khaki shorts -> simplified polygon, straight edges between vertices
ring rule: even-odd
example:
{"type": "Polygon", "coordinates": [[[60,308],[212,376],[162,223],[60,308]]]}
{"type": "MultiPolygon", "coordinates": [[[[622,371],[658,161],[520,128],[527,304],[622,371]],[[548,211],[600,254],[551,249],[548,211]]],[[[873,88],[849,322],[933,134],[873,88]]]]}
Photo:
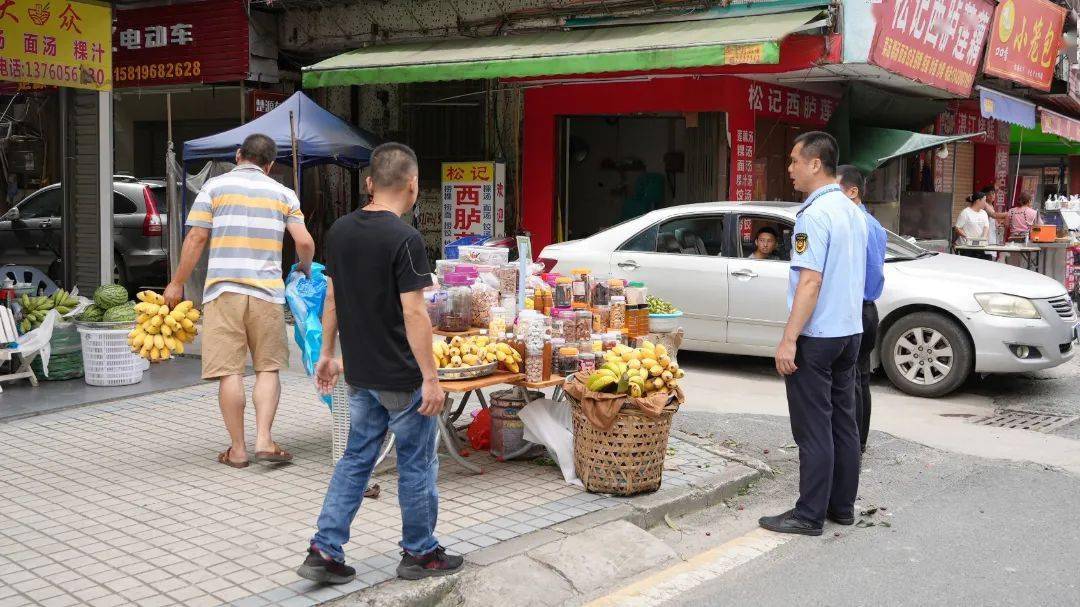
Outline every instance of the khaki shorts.
{"type": "Polygon", "coordinates": [[[247,295],[225,292],[204,306],[204,318],[202,334],[202,378],[208,380],[230,375],[243,375],[248,352],[250,351],[254,370],[258,372],[277,371],[288,364],[288,350],[285,327],[283,305],[273,303],[247,295]]]}

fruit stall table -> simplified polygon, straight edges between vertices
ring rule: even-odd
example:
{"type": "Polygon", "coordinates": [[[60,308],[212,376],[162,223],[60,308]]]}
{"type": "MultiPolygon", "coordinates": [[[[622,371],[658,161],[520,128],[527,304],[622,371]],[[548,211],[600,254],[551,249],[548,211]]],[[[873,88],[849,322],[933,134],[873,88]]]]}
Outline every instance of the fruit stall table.
{"type": "Polygon", "coordinates": [[[481,390],[503,384],[516,386],[524,382],[525,374],[499,371],[494,374],[479,378],[464,380],[446,380],[440,381],[440,386],[446,393],[446,403],[439,417],[439,430],[443,443],[451,457],[465,468],[477,474],[483,473],[481,467],[466,460],[461,454],[461,447],[458,442],[453,424],[464,412],[469,396],[475,393],[483,409],[488,407],[481,390]],[[453,405],[454,401],[450,394],[464,394],[455,412],[453,405]]]}
{"type": "MultiPolygon", "coordinates": [[[[556,389],[552,399],[559,400],[563,397],[562,388],[566,379],[555,374],[548,380],[538,383],[526,383],[524,374],[500,371],[491,375],[474,379],[440,381],[440,386],[446,394],[446,403],[438,419],[439,437],[451,458],[470,471],[479,474],[483,472],[481,467],[466,460],[461,454],[462,448],[458,440],[454,423],[463,414],[470,395],[475,393],[480,404],[485,409],[488,405],[481,391],[499,385],[508,385],[520,391],[527,402],[530,390],[556,389]],[[455,408],[453,394],[463,394],[460,401],[455,408]]],[[[348,436],[349,417],[346,392],[343,384],[339,383],[333,394],[334,440],[333,450],[335,463],[344,452],[348,436]]],[[[384,460],[392,449],[395,441],[393,434],[389,432],[387,440],[376,462],[376,467],[384,460]]],[[[515,453],[504,455],[503,460],[509,460],[521,456],[535,445],[530,444],[515,453]]]]}

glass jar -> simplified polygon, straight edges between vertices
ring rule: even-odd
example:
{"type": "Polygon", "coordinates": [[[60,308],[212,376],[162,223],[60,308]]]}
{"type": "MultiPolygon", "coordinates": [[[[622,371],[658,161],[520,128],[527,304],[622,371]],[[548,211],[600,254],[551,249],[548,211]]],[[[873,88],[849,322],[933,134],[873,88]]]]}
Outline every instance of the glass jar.
{"type": "Polygon", "coordinates": [[[444,331],[451,332],[464,332],[470,329],[472,317],[472,290],[469,285],[470,279],[464,276],[451,274],[447,276],[447,286],[446,290],[447,296],[443,304],[439,328],[444,331]]]}
{"type": "Polygon", "coordinates": [[[575,341],[582,342],[588,342],[592,334],[593,328],[593,313],[587,310],[580,310],[575,313],[576,319],[576,334],[575,341]]]}
{"type": "Polygon", "coordinates": [[[609,332],[604,334],[603,339],[603,351],[611,351],[620,344],[620,340],[621,334],[617,332],[609,332]]]}
{"type": "Polygon", "coordinates": [[[602,333],[607,331],[610,325],[610,317],[611,309],[609,305],[599,305],[594,308],[593,325],[593,331],[597,333],[602,333]]]}
{"type": "Polygon", "coordinates": [[[538,349],[527,345],[525,360],[525,368],[526,382],[533,384],[538,384],[544,381],[544,349],[542,344],[538,349]]]}
{"type": "Polygon", "coordinates": [[[432,327],[438,328],[441,324],[441,320],[447,296],[447,290],[440,288],[426,293],[425,294],[428,312],[432,327]]]}
{"type": "Polygon", "coordinates": [[[615,296],[611,298],[610,314],[608,326],[615,331],[621,331],[626,328],[627,318],[627,306],[625,297],[621,296],[615,296]]]}
{"type": "Polygon", "coordinates": [[[578,357],[579,367],[579,371],[585,373],[591,373],[595,371],[596,367],[596,359],[594,354],[590,352],[580,353],[578,357]]]}
{"type": "Polygon", "coordinates": [[[493,307],[490,312],[490,320],[488,326],[488,334],[494,336],[501,336],[505,334],[507,330],[506,313],[505,308],[499,307],[493,307]]]}
{"type": "Polygon", "coordinates": [[[499,289],[502,294],[517,294],[519,284],[519,268],[517,263],[502,265],[495,269],[495,275],[499,282],[499,289]]]}
{"type": "Polygon", "coordinates": [[[558,374],[568,378],[579,370],[579,352],[577,348],[571,347],[564,347],[559,350],[558,362],[557,366],[558,374]]]}
{"type": "Polygon", "coordinates": [[[499,292],[484,282],[478,280],[472,287],[472,326],[477,327],[486,327],[491,320],[491,309],[499,306],[499,292]]]}
{"type": "Polygon", "coordinates": [[[591,280],[590,271],[587,269],[576,269],[571,271],[573,276],[572,283],[572,307],[580,309],[589,307],[590,302],[591,280]]]}
{"type": "Polygon", "coordinates": [[[608,281],[609,297],[625,296],[625,288],[624,281],[620,279],[612,279],[608,281]]]}
{"type": "Polygon", "coordinates": [[[554,296],[554,308],[571,308],[573,304],[573,281],[568,277],[559,277],[556,282],[554,296]]]}
{"type": "Polygon", "coordinates": [[[550,368],[551,374],[559,375],[559,353],[562,348],[565,347],[565,340],[561,338],[552,338],[549,344],[550,358],[550,368]]]}
{"type": "Polygon", "coordinates": [[[591,297],[591,302],[594,307],[601,305],[608,305],[610,301],[610,290],[607,282],[603,281],[598,281],[593,285],[591,297]]]}

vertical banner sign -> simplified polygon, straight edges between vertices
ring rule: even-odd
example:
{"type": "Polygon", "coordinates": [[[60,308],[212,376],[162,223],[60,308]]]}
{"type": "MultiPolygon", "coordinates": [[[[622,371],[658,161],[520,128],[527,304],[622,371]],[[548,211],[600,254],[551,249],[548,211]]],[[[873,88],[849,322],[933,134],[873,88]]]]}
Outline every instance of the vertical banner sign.
{"type": "Polygon", "coordinates": [[[990,33],[984,69],[987,74],[1011,80],[1030,87],[1046,91],[1050,90],[1059,55],[1064,46],[1063,29],[1067,10],[1047,0],[1006,0],[997,6],[990,33]]]}
{"type": "Polygon", "coordinates": [[[993,3],[988,0],[890,0],[877,3],[873,8],[876,25],[869,62],[899,75],[964,96],[969,94],[978,69],[994,9],[993,3]]]}
{"type": "Polygon", "coordinates": [[[97,90],[110,90],[112,86],[112,10],[107,2],[73,1],[33,2],[29,0],[0,0],[0,80],[42,86],[48,85],[97,90]]]}
{"type": "Polygon", "coordinates": [[[114,81],[118,87],[150,86],[189,83],[235,82],[247,78],[249,67],[249,26],[245,0],[202,0],[173,5],[117,10],[113,44],[116,49],[114,81]]]}
{"type": "Polygon", "coordinates": [[[442,199],[443,247],[463,237],[473,235],[482,235],[490,237],[504,237],[505,211],[505,164],[490,162],[463,162],[459,163],[443,163],[442,168],[442,199]]]}

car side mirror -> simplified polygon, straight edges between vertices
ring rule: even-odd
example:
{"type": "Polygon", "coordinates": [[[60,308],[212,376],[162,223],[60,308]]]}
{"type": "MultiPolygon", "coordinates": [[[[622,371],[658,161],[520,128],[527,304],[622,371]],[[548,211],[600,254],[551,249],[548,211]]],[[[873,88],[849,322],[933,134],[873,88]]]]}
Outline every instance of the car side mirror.
{"type": "Polygon", "coordinates": [[[17,207],[11,209],[2,216],[0,216],[0,221],[13,221],[18,220],[20,216],[20,212],[17,207]]]}

